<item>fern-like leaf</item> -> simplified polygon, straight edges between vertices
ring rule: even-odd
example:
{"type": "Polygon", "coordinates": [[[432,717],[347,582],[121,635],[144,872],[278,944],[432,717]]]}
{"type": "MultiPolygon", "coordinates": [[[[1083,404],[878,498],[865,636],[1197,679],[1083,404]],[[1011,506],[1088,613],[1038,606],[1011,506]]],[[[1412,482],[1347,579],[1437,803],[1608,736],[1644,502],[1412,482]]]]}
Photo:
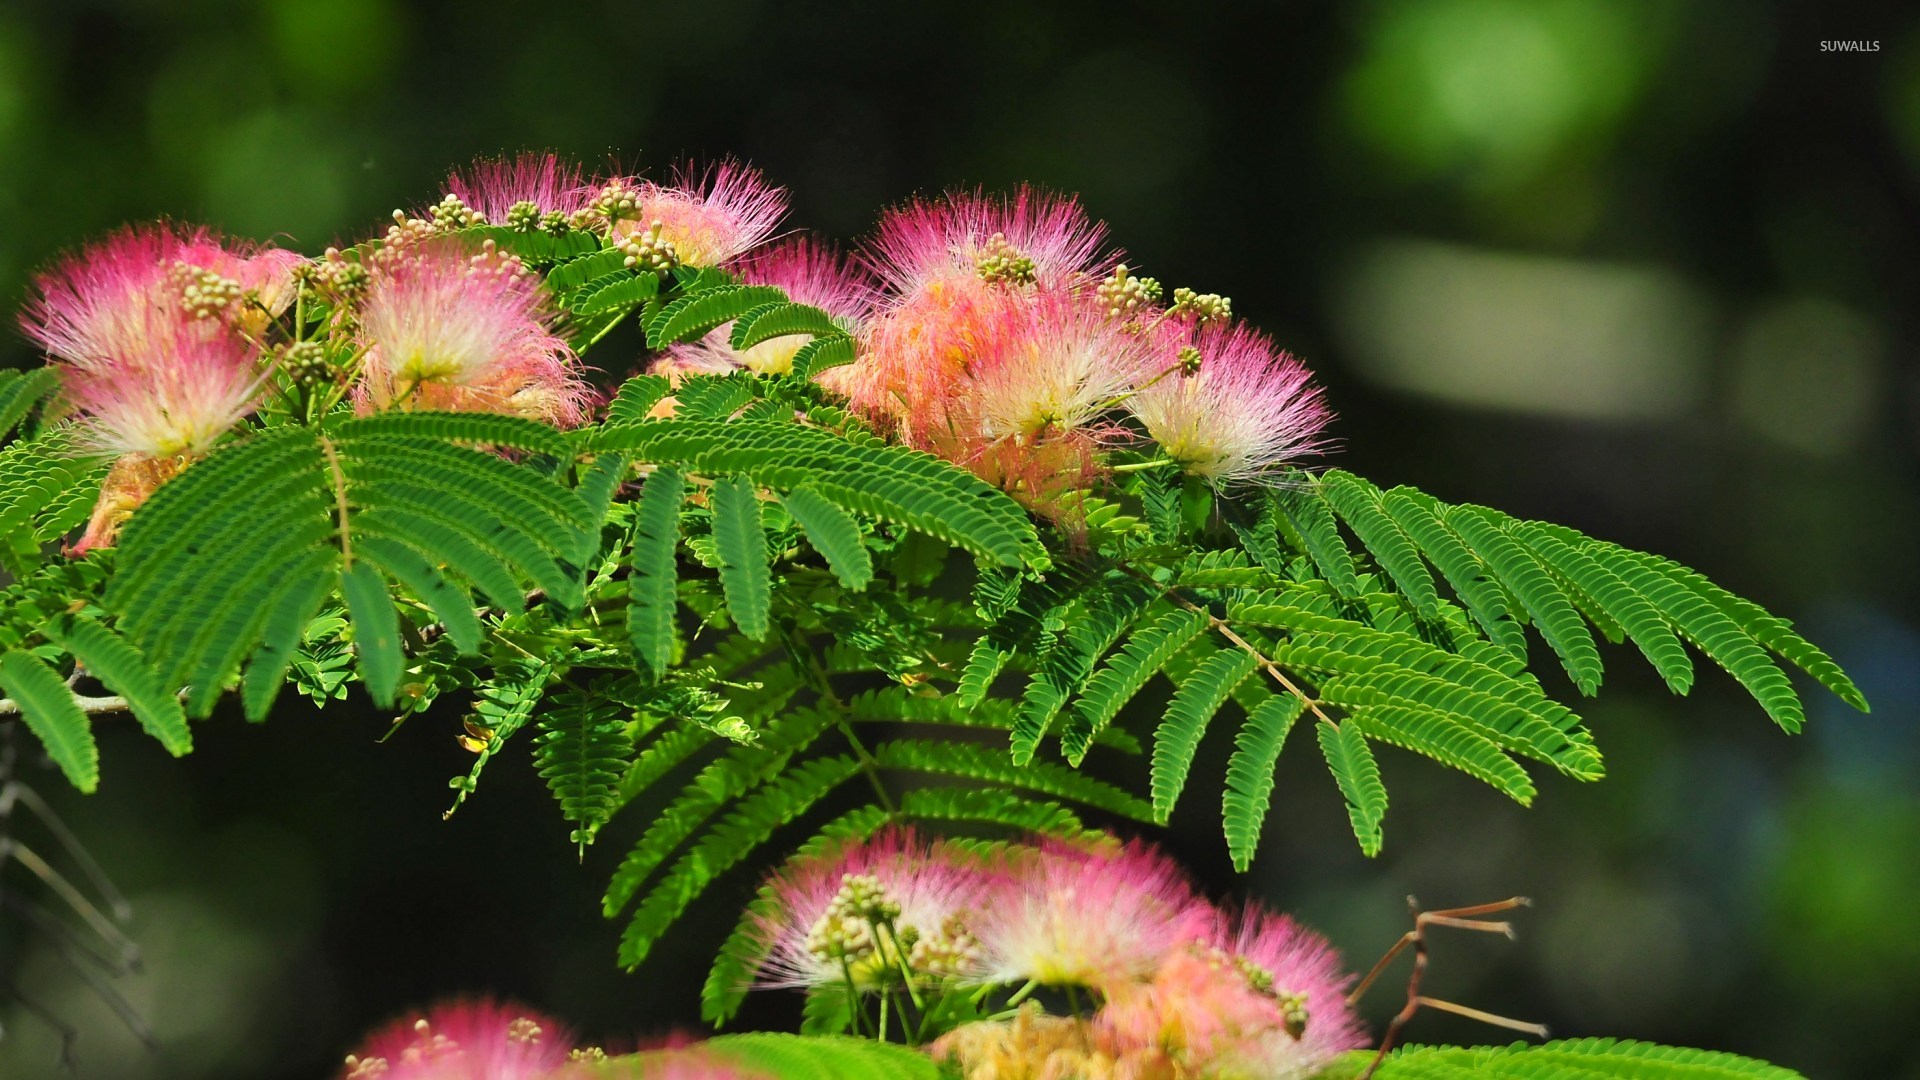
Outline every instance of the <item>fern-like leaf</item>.
{"type": "Polygon", "coordinates": [[[721,558],[720,577],[728,609],[741,632],[754,639],[764,639],[770,631],[771,575],[758,495],[751,481],[733,476],[716,482],[713,491],[713,536],[721,558]]]}
{"type": "Polygon", "coordinates": [[[1382,822],[1387,808],[1387,794],[1380,777],[1377,763],[1360,732],[1345,725],[1338,726],[1322,721],[1316,725],[1316,736],[1329,769],[1346,803],[1353,830],[1364,853],[1369,856],[1377,855],[1383,846],[1382,822]]]}
{"type": "Polygon", "coordinates": [[[671,467],[661,467],[647,478],[637,502],[632,529],[627,626],[634,652],[655,678],[663,677],[670,664],[674,642],[679,514],[687,490],[683,476],[671,467]]]}
{"type": "Polygon", "coordinates": [[[872,560],[858,525],[850,515],[816,492],[803,486],[792,490],[782,497],[782,505],[800,526],[815,549],[821,553],[842,583],[851,590],[862,591],[873,576],[872,560]]]}
{"type": "Polygon", "coordinates": [[[1154,734],[1150,783],[1155,823],[1165,824],[1182,791],[1200,741],[1209,723],[1236,687],[1257,669],[1258,659],[1249,652],[1235,648],[1217,650],[1205,660],[1180,684],[1154,734]]]}
{"type": "Polygon", "coordinates": [[[546,711],[538,722],[539,734],[532,743],[536,768],[559,804],[564,818],[577,825],[570,838],[583,849],[617,809],[617,788],[632,748],[625,712],[616,705],[584,693],[569,695],[561,704],[546,711]]]}
{"type": "Polygon", "coordinates": [[[1235,740],[1236,748],[1228,763],[1223,801],[1223,826],[1230,856],[1237,872],[1244,872],[1250,867],[1269,807],[1275,768],[1284,742],[1304,708],[1302,700],[1293,694],[1272,694],[1249,712],[1247,720],[1235,740]]]}
{"type": "Polygon", "coordinates": [[[192,750],[191,735],[179,697],[167,691],[157,674],[133,646],[97,621],[74,614],[64,614],[53,619],[44,629],[47,638],[71,654],[90,674],[110,690],[124,698],[140,725],[176,758],[192,750]]]}
{"type": "Polygon", "coordinates": [[[360,674],[370,695],[381,706],[390,706],[395,699],[404,663],[399,635],[399,618],[380,574],[369,563],[359,562],[341,572],[341,590],[347,604],[354,631],[354,645],[360,674]]]}
{"type": "Polygon", "coordinates": [[[1095,738],[1168,660],[1208,630],[1209,621],[1205,612],[1185,610],[1167,612],[1131,635],[1123,647],[1092,675],[1074,706],[1062,738],[1062,749],[1070,763],[1079,764],[1095,738]]]}
{"type": "Polygon", "coordinates": [[[53,761],[77,789],[88,794],[97,788],[99,777],[99,753],[88,718],[59,674],[32,653],[16,649],[0,655],[0,691],[5,693],[53,761]]]}

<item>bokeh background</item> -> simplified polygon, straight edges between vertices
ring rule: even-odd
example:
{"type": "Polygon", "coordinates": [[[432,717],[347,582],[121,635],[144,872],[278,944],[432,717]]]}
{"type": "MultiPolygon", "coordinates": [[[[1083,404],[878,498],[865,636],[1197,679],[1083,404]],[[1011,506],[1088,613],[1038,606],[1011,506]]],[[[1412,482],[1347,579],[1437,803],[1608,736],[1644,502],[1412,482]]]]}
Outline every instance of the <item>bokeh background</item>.
{"type": "MultiPolygon", "coordinates": [[[[1228,872],[1212,803],[1191,799],[1170,840],[1216,890],[1255,893],[1318,924],[1362,967],[1406,926],[1405,896],[1439,905],[1531,894],[1519,941],[1440,939],[1430,992],[1580,1034],[1617,1034],[1743,1052],[1826,1077],[1920,1076],[1910,1022],[1920,990],[1920,585],[1915,346],[1920,316],[1920,17],[1898,5],[1767,4],[1737,0],[1384,0],[1286,7],[981,0],[964,5],[333,0],[17,0],[0,7],[0,295],[17,302],[32,265],[121,221],[170,215],[313,250],[380,229],[387,211],[436,197],[445,168],[481,153],[541,147],[652,168],[734,152],[793,187],[794,222],[851,240],[886,202],[951,185],[1035,182],[1079,193],[1148,274],[1222,293],[1316,367],[1340,412],[1338,465],[1669,553],[1799,622],[1856,676],[1876,708],[1863,718],[1812,692],[1808,733],[1790,740],[1717,671],[1674,700],[1629,651],[1613,650],[1606,695],[1586,707],[1612,772],[1597,786],[1550,779],[1530,812],[1463,778],[1387,752],[1393,803],[1385,855],[1362,859],[1316,756],[1290,749],[1261,859],[1246,879],[1228,872]],[[1822,53],[1833,39],[1877,40],[1878,52],[1822,53]]],[[[717,890],[640,974],[619,973],[597,896],[635,822],[578,861],[545,792],[519,754],[492,766],[475,801],[443,824],[448,778],[468,765],[447,724],[413,723],[382,744],[382,718],[353,701],[320,713],[296,704],[262,727],[222,714],[183,763],[136,734],[107,732],[103,792],[80,799],[49,773],[34,776],[131,895],[146,969],[121,984],[162,1040],[144,1050],[44,948],[0,935],[0,980],[80,1022],[85,1077],[303,1078],[327,1076],[360,1032],[416,1003],[460,993],[509,994],[614,1042],[695,1023],[697,977],[751,879],[717,890]]],[[[51,1076],[56,1039],[19,1005],[0,1000],[0,1076],[51,1076]]],[[[1506,1041],[1504,1034],[1430,1013],[1412,1031],[1423,1040],[1506,1041]]],[[[792,1003],[764,1001],[753,1020],[789,1023],[792,1003]]],[[[1396,1006],[1391,986],[1368,1005],[1378,1019],[1396,1006]]],[[[3,362],[33,362],[10,334],[3,362]]]]}

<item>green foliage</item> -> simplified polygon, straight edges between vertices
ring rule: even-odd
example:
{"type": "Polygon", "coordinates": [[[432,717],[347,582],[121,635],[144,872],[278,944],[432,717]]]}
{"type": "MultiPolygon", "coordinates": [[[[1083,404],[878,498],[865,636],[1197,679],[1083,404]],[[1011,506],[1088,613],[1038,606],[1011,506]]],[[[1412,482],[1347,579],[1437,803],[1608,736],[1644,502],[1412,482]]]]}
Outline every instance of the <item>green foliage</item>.
{"type": "Polygon", "coordinates": [[[77,789],[90,793],[97,788],[99,777],[99,754],[88,717],[60,675],[34,654],[16,649],[0,655],[0,691],[4,691],[52,759],[77,789]]]}
{"type": "MultiPolygon", "coordinates": [[[[1504,1047],[1458,1047],[1408,1046],[1389,1053],[1373,1075],[1380,1080],[1451,1080],[1471,1077],[1486,1080],[1605,1080],[1609,1078],[1640,1080],[1798,1080],[1800,1073],[1731,1054],[1661,1046],[1649,1043],[1610,1039],[1577,1039],[1531,1045],[1518,1043],[1504,1047]]],[[[1374,1055],[1370,1052],[1353,1052],[1319,1075],[1325,1080],[1350,1080],[1361,1075],[1374,1055]]]]}
{"type": "Polygon", "coordinates": [[[50,399],[59,387],[58,373],[52,368],[45,367],[24,371],[13,369],[0,369],[0,441],[11,435],[34,409],[50,399]]]}
{"type": "Polygon", "coordinates": [[[779,1080],[935,1080],[940,1073],[928,1056],[904,1047],[844,1036],[804,1036],[762,1032],[720,1036],[705,1043],[706,1048],[745,1069],[779,1080]]]}

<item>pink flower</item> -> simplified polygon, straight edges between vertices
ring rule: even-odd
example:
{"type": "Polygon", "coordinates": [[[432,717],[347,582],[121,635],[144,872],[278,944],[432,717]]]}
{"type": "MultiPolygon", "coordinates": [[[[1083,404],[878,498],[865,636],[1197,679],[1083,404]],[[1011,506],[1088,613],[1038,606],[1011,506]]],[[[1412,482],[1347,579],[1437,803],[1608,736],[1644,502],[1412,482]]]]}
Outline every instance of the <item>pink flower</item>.
{"type": "Polygon", "coordinates": [[[602,190],[603,200],[617,186],[620,205],[618,217],[611,223],[609,239],[613,246],[626,248],[633,265],[657,268],[679,264],[701,267],[724,266],[765,241],[787,211],[786,189],[771,185],[759,171],[732,160],[724,160],[698,174],[684,168],[675,176],[675,186],[615,179],[602,190]]]}
{"type": "Polygon", "coordinates": [[[1010,984],[1032,980],[1048,986],[1088,986],[1109,994],[1130,983],[1151,977],[1170,952],[1202,937],[1210,924],[1212,909],[1197,896],[1184,872],[1163,854],[1138,842],[1084,847],[1049,840],[1013,865],[1010,880],[989,899],[975,929],[983,950],[985,981],[1010,984]]]}
{"type": "Polygon", "coordinates": [[[211,332],[174,312],[148,306],[137,317],[117,318],[113,332],[103,337],[102,346],[114,351],[91,356],[87,364],[71,363],[59,365],[66,397],[83,416],[83,443],[99,451],[157,459],[200,456],[253,409],[263,381],[253,347],[235,333],[211,332]]]}
{"type": "Polygon", "coordinates": [[[592,196],[578,167],[552,154],[523,153],[511,158],[483,158],[447,178],[446,190],[471,209],[483,215],[486,222],[494,225],[527,227],[525,223],[514,220],[516,207],[530,207],[533,221],[550,213],[569,217],[586,208],[592,196]]]}
{"type": "Polygon", "coordinates": [[[1223,922],[1215,937],[1215,947],[1234,957],[1267,997],[1282,1004],[1285,1023],[1237,1046],[1230,1058],[1241,1074],[1286,1080],[1315,1074],[1341,1052],[1369,1045],[1362,1023],[1345,998],[1351,979],[1337,953],[1324,938],[1287,917],[1251,905],[1230,922],[1223,922]]]}
{"type": "Polygon", "coordinates": [[[501,257],[489,247],[476,256],[447,239],[414,244],[377,265],[360,312],[361,338],[367,349],[359,392],[363,405],[380,411],[392,407],[491,412],[519,415],[565,427],[583,421],[590,389],[580,378],[574,353],[550,329],[538,280],[512,257],[501,257]]]}
{"type": "Polygon", "coordinates": [[[1099,452],[1128,433],[1112,419],[1125,398],[1154,374],[1163,360],[1150,338],[1115,325],[1085,296],[1054,288],[1011,289],[969,277],[936,280],[902,303],[877,315],[867,328],[863,361],[829,386],[847,393],[851,406],[897,431],[903,443],[933,452],[967,468],[1041,512],[1064,517],[1073,511],[1072,494],[1084,488],[1099,471],[1099,452]]]}
{"type": "Polygon", "coordinates": [[[1287,353],[1277,350],[1267,337],[1243,325],[1209,321],[1180,344],[1170,372],[1156,379],[1130,398],[1128,405],[1163,451],[1187,472],[1216,483],[1262,482],[1301,457],[1324,447],[1320,436],[1331,415],[1305,367],[1287,353]]]}
{"type": "MultiPolygon", "coordinates": [[[[737,266],[738,277],[744,283],[776,286],[784,290],[792,301],[821,308],[845,329],[857,332],[873,302],[874,290],[865,273],[849,265],[831,245],[800,236],[746,256],[737,266]]],[[[679,370],[720,373],[743,368],[761,374],[779,374],[791,370],[793,356],[813,338],[805,333],[771,338],[742,350],[735,350],[728,344],[732,323],[713,330],[698,342],[671,348],[664,362],[679,370]]]]}
{"type": "Polygon", "coordinates": [[[876,988],[903,979],[903,965],[918,981],[978,975],[978,945],[972,929],[994,878],[973,859],[942,843],[928,844],[911,831],[894,829],[825,854],[792,862],[770,879],[778,907],[756,927],[766,951],[759,986],[817,987],[843,985],[850,979],[861,989],[876,988]]]}
{"type": "Polygon", "coordinates": [[[546,1080],[568,1063],[571,1037],[553,1020],[512,1007],[488,1002],[457,1002],[433,1007],[425,1017],[398,1022],[369,1039],[362,1053],[347,1056],[342,1080],[546,1080]]]}
{"type": "Polygon", "coordinates": [[[204,229],[183,230],[165,223],[118,230],[102,241],[65,256],[36,278],[21,319],[27,335],[57,359],[86,370],[123,366],[165,343],[171,322],[194,323],[212,337],[223,326],[257,333],[269,318],[285,310],[294,296],[293,268],[305,260],[296,253],[224,241],[204,229]]]}
{"type": "Polygon", "coordinates": [[[1105,227],[1089,219],[1076,200],[1023,186],[1009,196],[988,196],[982,191],[950,193],[938,201],[915,200],[887,212],[864,256],[881,280],[901,297],[910,297],[934,281],[964,276],[1011,284],[1070,285],[1083,276],[1101,272],[1112,259],[1098,254],[1105,227]]]}

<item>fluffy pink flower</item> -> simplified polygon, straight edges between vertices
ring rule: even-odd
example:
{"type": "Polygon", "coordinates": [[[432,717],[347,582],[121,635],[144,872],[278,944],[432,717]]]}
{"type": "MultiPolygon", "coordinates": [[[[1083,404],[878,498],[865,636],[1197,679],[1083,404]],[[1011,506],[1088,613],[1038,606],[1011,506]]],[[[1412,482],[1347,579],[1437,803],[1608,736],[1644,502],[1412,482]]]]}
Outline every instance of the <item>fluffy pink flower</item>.
{"type": "MultiPolygon", "coordinates": [[[[846,330],[857,332],[874,300],[873,285],[863,272],[848,264],[834,247],[810,238],[795,237],[744,257],[736,268],[741,282],[780,287],[795,302],[821,308],[846,330]]],[[[779,374],[791,370],[793,357],[812,337],[804,334],[776,336],[743,350],[734,350],[729,343],[732,324],[725,324],[694,343],[673,347],[662,361],[673,369],[721,373],[742,368],[761,374],[779,374]]]]}
{"type": "Polygon", "coordinates": [[[523,153],[511,158],[484,158],[448,177],[445,189],[470,208],[481,213],[489,224],[508,225],[515,206],[528,203],[541,215],[556,213],[570,216],[586,208],[593,195],[577,166],[552,154],[523,153]]]}
{"type": "Polygon", "coordinates": [[[475,256],[459,245],[441,240],[414,245],[378,264],[360,311],[361,337],[367,348],[359,393],[364,404],[379,411],[393,406],[506,413],[571,427],[583,420],[590,388],[580,379],[576,357],[550,328],[538,280],[514,259],[485,251],[475,256]]]}
{"type": "Polygon", "coordinates": [[[1277,350],[1268,338],[1242,324],[1210,321],[1191,335],[1171,362],[1177,369],[1150,383],[1129,399],[1129,406],[1164,452],[1190,474],[1218,483],[1263,481],[1302,456],[1324,447],[1320,435],[1331,416],[1307,369],[1287,353],[1277,350]]]}
{"type": "Polygon", "coordinates": [[[766,951],[759,986],[842,986],[850,975],[861,988],[882,986],[904,976],[898,971],[904,961],[917,980],[978,975],[979,948],[972,929],[995,878],[971,857],[943,844],[926,842],[909,830],[887,830],[868,840],[789,864],[770,879],[778,908],[759,922],[756,929],[766,951]]]}
{"type": "Polygon", "coordinates": [[[1361,1020],[1347,1002],[1345,994],[1352,981],[1336,951],[1324,938],[1283,915],[1250,906],[1217,931],[1214,946],[1234,957],[1264,985],[1267,996],[1284,1004],[1292,1029],[1267,1030],[1259,1038],[1241,1042],[1223,1064],[1241,1069],[1240,1075],[1291,1080],[1318,1072],[1339,1053],[1369,1045],[1361,1020]]]}
{"type": "Polygon", "coordinates": [[[969,469],[1039,511],[1063,517],[1072,515],[1071,494],[1084,488],[1099,469],[1098,453],[1127,432],[1111,420],[1124,398],[1155,373],[1163,359],[1148,337],[1128,332],[1110,320],[1084,295],[1049,288],[1011,289],[964,278],[935,281],[903,303],[876,316],[869,325],[862,362],[832,386],[848,393],[851,405],[894,430],[906,444],[931,451],[969,469]]]}
{"type": "Polygon", "coordinates": [[[263,382],[253,346],[234,333],[212,332],[174,313],[149,306],[120,321],[103,342],[112,352],[92,355],[88,362],[59,365],[66,398],[82,414],[85,431],[83,442],[94,450],[157,459],[200,455],[252,410],[263,382]]]}
{"type": "Polygon", "coordinates": [[[786,189],[770,184],[761,172],[733,160],[724,160],[697,174],[684,168],[676,175],[673,187],[647,182],[615,181],[633,187],[634,208],[613,224],[610,239],[614,246],[629,248],[629,255],[642,260],[659,259],[699,267],[715,267],[728,264],[766,240],[788,209],[786,189]]]}
{"type": "Polygon", "coordinates": [[[903,297],[910,297],[936,280],[966,277],[1017,284],[1035,283],[1057,287],[1073,284],[1078,277],[1102,272],[1111,259],[1098,253],[1106,228],[1088,218],[1076,200],[1023,186],[1009,196],[990,196],[981,191],[953,192],[936,201],[915,200],[886,213],[864,256],[885,285],[903,297]]]}
{"type": "Polygon", "coordinates": [[[568,1063],[571,1038],[554,1020],[513,1007],[487,1002],[458,1002],[434,1007],[423,1017],[399,1022],[370,1038],[362,1052],[347,1057],[341,1080],[546,1080],[568,1063]]]}
{"type": "Polygon", "coordinates": [[[1049,986],[1085,985],[1107,993],[1152,975],[1169,953],[1206,934],[1213,910],[1197,896],[1184,872],[1162,853],[1139,843],[1082,847],[1046,840],[1026,858],[1015,861],[1009,880],[990,899],[976,925],[988,981],[1007,984],[1033,980],[1049,986]]]}
{"type": "Polygon", "coordinates": [[[285,310],[295,294],[293,268],[305,260],[294,252],[224,241],[205,229],[184,230],[164,223],[122,229],[97,243],[67,255],[36,278],[21,317],[25,333],[57,359],[86,370],[123,366],[165,342],[173,322],[194,323],[211,336],[223,326],[256,332],[270,316],[285,310]]]}

